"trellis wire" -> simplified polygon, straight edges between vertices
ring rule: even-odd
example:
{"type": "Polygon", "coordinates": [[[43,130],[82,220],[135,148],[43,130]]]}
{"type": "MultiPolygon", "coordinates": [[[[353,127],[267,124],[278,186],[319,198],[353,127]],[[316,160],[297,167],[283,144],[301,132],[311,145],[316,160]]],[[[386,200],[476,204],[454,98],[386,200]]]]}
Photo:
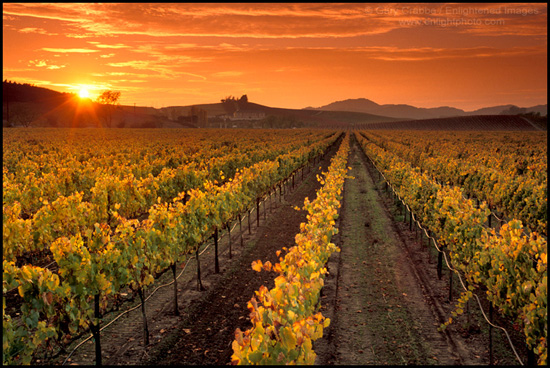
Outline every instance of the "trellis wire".
{"type": "MultiPolygon", "coordinates": [[[[428,238],[432,240],[435,247],[438,252],[443,253],[444,258],[447,266],[450,270],[457,274],[464,291],[469,291],[465,285],[459,272],[455,268],[451,267],[450,263],[445,252],[439,248],[436,241],[434,237],[430,236],[424,227],[423,228],[410,208],[397,193],[394,188],[392,184],[388,181],[384,174],[380,171],[372,159],[365,153],[365,155],[371,162],[377,171],[381,174],[385,181],[392,191],[401,202],[409,211],[418,227],[425,233],[428,238]]],[[[494,325],[487,317],[484,311],[480,301],[477,295],[473,294],[483,315],[484,318],[488,324],[495,328],[501,329],[505,333],[514,354],[520,365],[524,365],[516,350],[506,329],[500,326],[494,325]]]]}

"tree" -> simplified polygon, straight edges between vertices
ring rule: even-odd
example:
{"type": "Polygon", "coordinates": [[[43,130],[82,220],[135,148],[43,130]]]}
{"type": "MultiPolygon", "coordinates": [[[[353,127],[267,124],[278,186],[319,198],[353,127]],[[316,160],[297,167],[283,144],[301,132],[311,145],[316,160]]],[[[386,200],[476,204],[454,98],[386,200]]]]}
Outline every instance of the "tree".
{"type": "Polygon", "coordinates": [[[40,115],[39,107],[32,103],[14,103],[10,108],[10,118],[9,123],[13,125],[18,125],[22,126],[27,127],[31,126],[37,119],[40,115]]]}
{"type": "Polygon", "coordinates": [[[96,102],[100,104],[100,115],[108,128],[112,126],[112,116],[115,108],[118,104],[119,99],[121,95],[121,91],[115,91],[107,90],[102,92],[96,100],[96,102]]]}
{"type": "Polygon", "coordinates": [[[232,96],[229,96],[224,99],[221,100],[222,103],[227,115],[231,115],[236,111],[238,111],[239,106],[236,98],[232,96]]]}

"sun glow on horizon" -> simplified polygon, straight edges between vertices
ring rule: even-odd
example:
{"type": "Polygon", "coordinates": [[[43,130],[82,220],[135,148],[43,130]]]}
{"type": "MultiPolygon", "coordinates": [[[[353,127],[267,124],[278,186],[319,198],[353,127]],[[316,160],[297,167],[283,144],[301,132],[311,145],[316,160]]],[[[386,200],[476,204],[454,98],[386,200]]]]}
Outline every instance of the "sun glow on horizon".
{"type": "Polygon", "coordinates": [[[79,94],[79,97],[83,99],[85,98],[89,98],[90,96],[90,94],[87,88],[85,87],[81,87],[78,94],[79,94]]]}

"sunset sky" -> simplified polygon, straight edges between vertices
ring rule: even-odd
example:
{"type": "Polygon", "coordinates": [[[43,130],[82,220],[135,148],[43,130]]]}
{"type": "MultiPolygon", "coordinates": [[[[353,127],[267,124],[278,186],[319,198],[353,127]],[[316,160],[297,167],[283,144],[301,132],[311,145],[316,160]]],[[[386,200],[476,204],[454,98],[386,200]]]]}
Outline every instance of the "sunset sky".
{"type": "Polygon", "coordinates": [[[247,94],[250,101],[274,107],[299,108],[324,105],[339,100],[364,97],[381,104],[402,103],[422,107],[452,106],[469,111],[486,106],[513,104],[524,107],[547,103],[547,4],[358,4],[316,4],[312,3],[256,4],[149,4],[3,3],[3,79],[33,84],[63,92],[78,92],[84,84],[89,90],[91,99],[106,88],[121,91],[121,104],[157,107],[219,102],[223,97],[247,94]]]}

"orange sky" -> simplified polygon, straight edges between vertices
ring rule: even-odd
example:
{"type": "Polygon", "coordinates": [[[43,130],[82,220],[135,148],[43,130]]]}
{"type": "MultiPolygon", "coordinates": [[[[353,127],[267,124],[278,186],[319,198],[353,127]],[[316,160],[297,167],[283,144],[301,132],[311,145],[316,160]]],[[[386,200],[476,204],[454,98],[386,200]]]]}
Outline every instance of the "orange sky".
{"type": "Polygon", "coordinates": [[[453,106],[468,111],[483,107],[512,103],[524,107],[547,103],[547,4],[541,4],[341,4],[288,3],[280,4],[181,4],[71,4],[3,3],[3,79],[29,83],[64,92],[78,92],[83,84],[88,86],[92,98],[105,89],[120,90],[121,104],[158,107],[218,102],[226,96],[247,94],[250,101],[276,107],[299,108],[322,105],[339,100],[364,97],[379,103],[403,103],[421,107],[453,106]]]}

